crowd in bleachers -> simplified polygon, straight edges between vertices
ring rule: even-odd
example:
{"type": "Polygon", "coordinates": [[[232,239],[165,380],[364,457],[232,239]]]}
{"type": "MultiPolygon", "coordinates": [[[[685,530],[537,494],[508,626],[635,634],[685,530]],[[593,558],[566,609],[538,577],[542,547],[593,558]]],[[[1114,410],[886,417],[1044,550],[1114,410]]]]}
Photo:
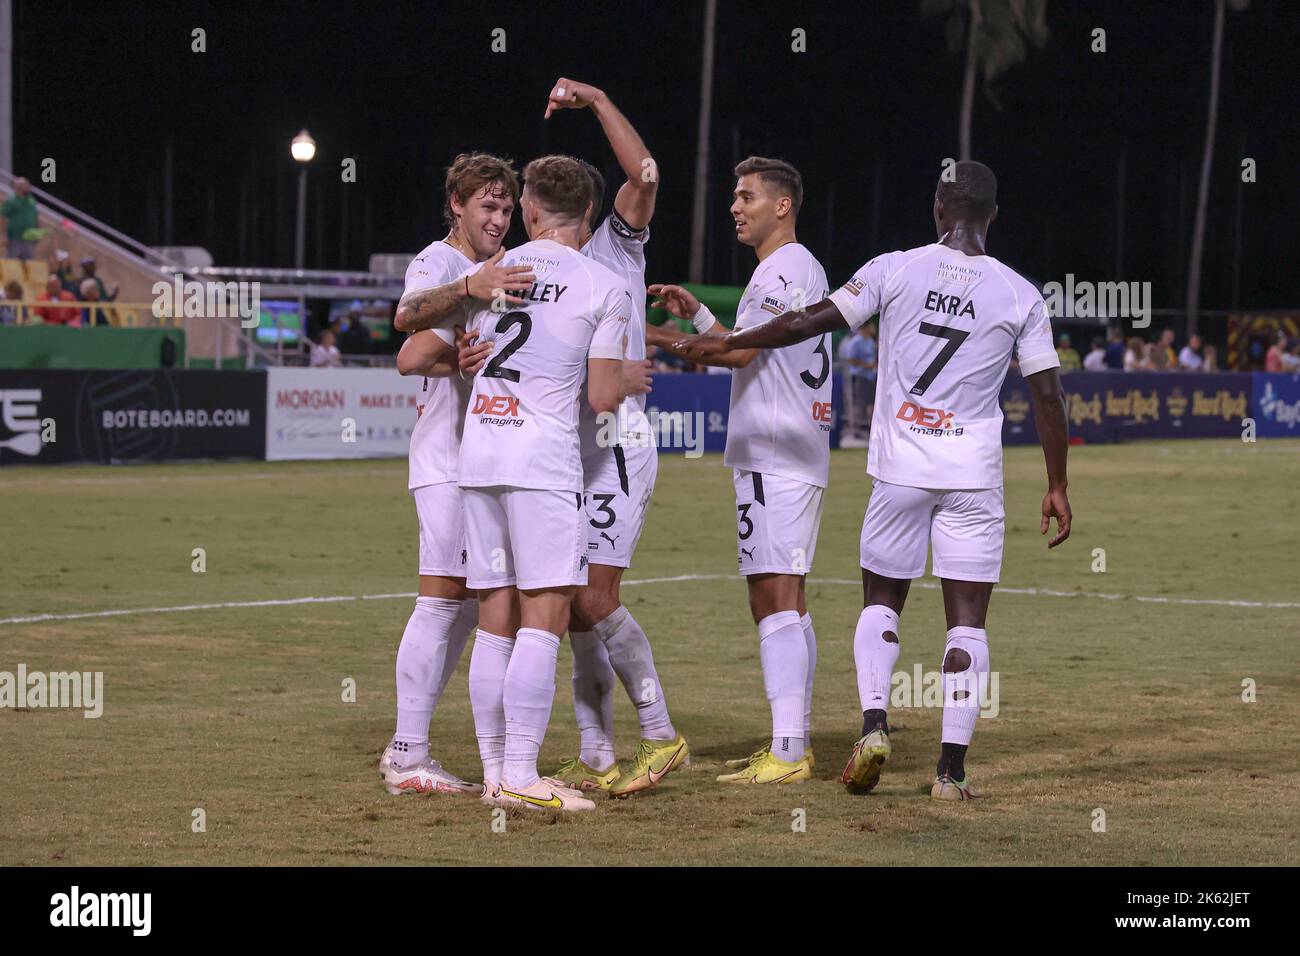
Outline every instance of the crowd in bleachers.
{"type": "Polygon", "coordinates": [[[0,205],[0,216],[5,222],[4,234],[6,247],[0,261],[0,285],[4,289],[0,303],[0,324],[52,324],[74,326],[111,325],[109,310],[95,304],[114,302],[120,290],[108,287],[98,275],[95,259],[84,257],[75,269],[68,252],[52,248],[47,259],[37,258],[36,247],[44,236],[38,225],[36,204],[26,178],[14,179],[14,194],[0,205]]]}

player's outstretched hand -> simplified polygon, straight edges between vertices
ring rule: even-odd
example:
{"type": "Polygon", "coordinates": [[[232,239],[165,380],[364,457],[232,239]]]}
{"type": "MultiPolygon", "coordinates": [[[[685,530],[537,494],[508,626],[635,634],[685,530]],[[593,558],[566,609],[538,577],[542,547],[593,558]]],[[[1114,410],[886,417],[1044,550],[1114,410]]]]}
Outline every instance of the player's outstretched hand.
{"type": "Polygon", "coordinates": [[[548,99],[548,103],[544,118],[549,119],[553,112],[560,109],[580,109],[589,106],[600,93],[599,89],[591,85],[575,81],[565,77],[560,77],[553,86],[548,99]]]}
{"type": "Polygon", "coordinates": [[[690,321],[700,309],[700,302],[693,294],[678,285],[655,284],[648,287],[647,292],[651,295],[657,297],[655,301],[651,303],[651,307],[665,308],[677,318],[690,321]]]}
{"type": "Polygon", "coordinates": [[[649,360],[623,360],[623,392],[624,396],[650,393],[652,387],[652,380],[651,371],[654,364],[649,360]]]}
{"type": "Polygon", "coordinates": [[[475,375],[482,367],[493,350],[494,342],[477,343],[478,332],[472,332],[460,338],[458,345],[459,366],[462,377],[475,375]]]}
{"type": "Polygon", "coordinates": [[[483,263],[482,267],[467,278],[467,289],[472,298],[483,301],[493,301],[500,296],[507,305],[519,305],[523,303],[522,299],[509,293],[526,291],[534,282],[536,278],[531,266],[520,265],[516,266],[500,267],[499,263],[505,254],[504,248],[483,263]]]}
{"type": "Polygon", "coordinates": [[[1051,518],[1055,517],[1057,521],[1057,534],[1047,543],[1050,550],[1066,540],[1070,534],[1072,514],[1066,491],[1049,489],[1048,493],[1044,496],[1042,504],[1041,533],[1046,535],[1049,531],[1051,518]]]}

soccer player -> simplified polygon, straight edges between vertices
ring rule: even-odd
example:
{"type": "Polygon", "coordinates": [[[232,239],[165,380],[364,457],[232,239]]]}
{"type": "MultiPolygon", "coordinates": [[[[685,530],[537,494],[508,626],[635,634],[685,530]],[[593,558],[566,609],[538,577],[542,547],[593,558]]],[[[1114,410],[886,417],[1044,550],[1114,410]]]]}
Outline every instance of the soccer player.
{"type": "Polygon", "coordinates": [[[1058,529],[1047,545],[1053,549],[1069,537],[1072,516],[1067,494],[1068,426],[1048,312],[1036,287],[985,252],[987,232],[997,213],[995,174],[984,164],[964,160],[955,165],[950,181],[941,177],[933,201],[937,243],[875,257],[829,297],[805,309],[787,313],[759,328],[738,330],[719,341],[693,336],[679,351],[782,348],[838,330],[857,328],[880,313],[879,377],[867,471],[875,479],[860,538],[865,602],[853,640],[864,728],[841,778],[851,793],[872,791],[891,751],[886,714],[892,671],[899,654],[899,622],[911,580],[924,573],[927,552],[932,552],[933,574],[941,579],[948,631],[942,665],[944,698],[941,751],[930,796],[943,801],[975,798],[964,763],[986,690],[990,665],[985,616],[1000,571],[1004,537],[1000,389],[1014,354],[1031,390],[1049,485],[1041,506],[1041,533],[1048,534],[1052,517],[1058,529]]]}
{"type": "MultiPolygon", "coordinates": [[[[419,595],[398,647],[396,666],[397,720],[396,731],[381,759],[380,768],[385,787],[391,794],[479,790],[447,771],[430,756],[428,734],[434,711],[478,618],[478,603],[466,592],[464,519],[457,479],[457,462],[467,396],[458,376],[449,377],[456,364],[452,332],[440,329],[411,333],[399,352],[397,363],[400,374],[425,376],[409,451],[409,490],[415,500],[419,527],[419,595]]],[[[518,174],[508,161],[482,152],[458,155],[446,172],[444,214],[449,230],[447,236],[430,244],[410,263],[395,322],[399,329],[417,328],[439,286],[456,282],[469,267],[499,255],[519,194],[518,174]]]]}
{"type": "MultiPolygon", "coordinates": [[[[572,682],[575,714],[580,734],[580,755],[565,762],[553,776],[581,790],[605,790],[617,798],[655,786],[664,775],[686,762],[690,749],[671,721],[647,635],[620,599],[620,584],[642,532],[657,472],[657,452],[644,409],[644,394],[629,394],[617,414],[617,429],[610,428],[583,404],[579,424],[589,531],[587,584],[577,590],[570,633],[574,661],[572,682]],[[630,769],[624,773],[616,762],[613,728],[613,690],[616,674],[636,708],[642,735],[630,769]]],[[[645,365],[645,248],[656,199],[659,172],[640,135],[600,88],[562,77],[552,86],[545,117],[560,109],[590,109],[596,116],[628,180],[619,187],[609,216],[599,219],[605,192],[604,178],[595,167],[585,164],[594,184],[593,209],[580,251],[623,277],[631,297],[627,360],[645,365]]]]}
{"type": "MultiPolygon", "coordinates": [[[[812,567],[828,475],[831,410],[831,362],[828,336],[770,351],[748,348],[720,348],[726,332],[691,293],[677,285],[656,285],[649,288],[676,317],[692,321],[713,349],[685,349],[690,360],[734,369],[724,463],[732,468],[737,502],[739,572],[746,577],[751,611],[759,632],[760,658],[772,721],[771,743],[746,758],[727,762],[736,771],[718,777],[719,782],[741,784],[788,784],[810,778],[813,766],[810,736],[816,637],[805,599],[805,578],[812,567]]],[[[754,248],[759,263],[741,298],[735,329],[760,327],[825,296],[829,289],[823,267],[795,237],[796,220],[803,197],[802,178],[793,166],[780,160],[750,156],[734,169],[738,178],[731,209],[738,241],[754,248]]]]}
{"type": "Polygon", "coordinates": [[[582,500],[583,480],[578,425],[578,402],[585,372],[588,402],[596,413],[615,413],[623,397],[623,362],[633,303],[622,277],[578,252],[593,202],[591,177],[577,159],[546,155],[525,167],[521,211],[529,242],[511,251],[502,262],[529,266],[537,279],[510,311],[480,307],[466,327],[495,348],[474,377],[461,448],[458,477],[465,503],[468,544],[467,586],[479,592],[480,622],[470,666],[470,693],[484,769],[485,800],[498,806],[576,811],[594,809],[594,803],[556,779],[539,777],[536,761],[550,718],[560,637],[568,628],[574,592],[588,580],[588,523],[582,500]]]}

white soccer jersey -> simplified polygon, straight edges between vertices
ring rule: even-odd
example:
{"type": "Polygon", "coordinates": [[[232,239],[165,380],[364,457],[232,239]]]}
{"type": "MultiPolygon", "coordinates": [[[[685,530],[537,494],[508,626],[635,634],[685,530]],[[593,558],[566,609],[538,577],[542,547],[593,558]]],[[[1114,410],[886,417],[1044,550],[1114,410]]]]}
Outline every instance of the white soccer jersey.
{"type": "Polygon", "coordinates": [[[850,281],[829,296],[854,330],[879,311],[878,383],[868,456],[868,474],[890,483],[928,489],[970,490],[1002,487],[1002,464],[1000,391],[1014,353],[1025,376],[1059,366],[1047,310],[1040,293],[1023,278],[991,256],[969,256],[938,243],[882,255],[865,264],[850,281]]]}
{"type": "MultiPolygon", "coordinates": [[[[829,436],[832,420],[830,335],[777,349],[761,351],[747,367],[733,371],[724,464],[733,468],[785,477],[825,488],[829,469],[829,436]]],[[[777,249],[759,264],[741,298],[735,330],[762,325],[775,316],[823,300],[828,289],[825,271],[812,254],[801,244],[791,242],[777,249]]]]}
{"type": "Polygon", "coordinates": [[[479,332],[479,341],[494,341],[495,349],[473,380],[461,449],[459,482],[462,487],[500,486],[582,492],[583,480],[577,426],[579,397],[585,377],[588,358],[622,360],[632,311],[631,298],[621,277],[571,248],[549,240],[537,240],[511,250],[499,265],[529,265],[537,278],[532,287],[518,296],[526,302],[503,313],[484,307],[472,313],[469,329],[479,332]]]}
{"type": "MultiPolygon", "coordinates": [[[[408,487],[412,489],[438,483],[457,480],[457,466],[468,387],[458,376],[442,376],[424,379],[418,405],[419,415],[410,439],[408,487]]],[[[474,265],[471,260],[445,241],[438,240],[426,247],[409,265],[406,273],[404,295],[428,290],[451,282],[474,265]]],[[[450,330],[434,329],[414,334],[436,335],[449,345],[454,341],[450,330]]]]}
{"type": "MultiPolygon", "coordinates": [[[[605,218],[582,249],[582,253],[610,269],[624,280],[631,299],[632,312],[628,327],[627,359],[641,360],[646,357],[645,333],[646,319],[645,245],[649,236],[649,226],[634,231],[615,211],[605,218]]],[[[627,396],[620,409],[620,441],[624,444],[645,444],[654,440],[644,417],[645,394],[627,396]]],[[[600,432],[596,416],[587,402],[580,405],[579,431],[583,458],[589,458],[599,453],[597,438],[600,432]]]]}

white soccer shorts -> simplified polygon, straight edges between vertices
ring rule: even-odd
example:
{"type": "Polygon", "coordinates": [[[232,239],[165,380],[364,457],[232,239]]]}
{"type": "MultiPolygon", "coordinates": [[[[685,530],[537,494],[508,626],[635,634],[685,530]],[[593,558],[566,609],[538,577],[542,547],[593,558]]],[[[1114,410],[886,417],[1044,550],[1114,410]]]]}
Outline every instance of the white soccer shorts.
{"type": "Polygon", "coordinates": [[[628,569],[642,532],[657,473],[657,449],[652,446],[630,445],[626,447],[615,446],[599,449],[599,454],[584,460],[585,491],[584,499],[588,521],[587,555],[590,563],[628,569]]]}
{"type": "Polygon", "coordinates": [[[924,576],[927,554],[932,549],[932,574],[937,577],[963,581],[996,582],[1000,575],[1004,538],[1004,508],[1002,488],[958,491],[933,490],[896,485],[876,479],[862,527],[860,553],[862,568],[890,578],[911,579],[924,576]]]}
{"type": "Polygon", "coordinates": [[[772,573],[807,575],[812,568],[823,505],[823,488],[793,479],[734,468],[733,473],[737,506],[737,537],[739,572],[743,576],[772,573]]]}
{"type": "Polygon", "coordinates": [[[461,578],[466,576],[467,548],[462,493],[455,481],[416,487],[411,493],[415,501],[419,528],[419,575],[461,578]]]}
{"type": "Polygon", "coordinates": [[[579,492],[527,489],[499,486],[482,488],[462,488],[468,546],[467,587],[480,590],[511,586],[524,590],[587,584],[587,520],[579,492]]]}

